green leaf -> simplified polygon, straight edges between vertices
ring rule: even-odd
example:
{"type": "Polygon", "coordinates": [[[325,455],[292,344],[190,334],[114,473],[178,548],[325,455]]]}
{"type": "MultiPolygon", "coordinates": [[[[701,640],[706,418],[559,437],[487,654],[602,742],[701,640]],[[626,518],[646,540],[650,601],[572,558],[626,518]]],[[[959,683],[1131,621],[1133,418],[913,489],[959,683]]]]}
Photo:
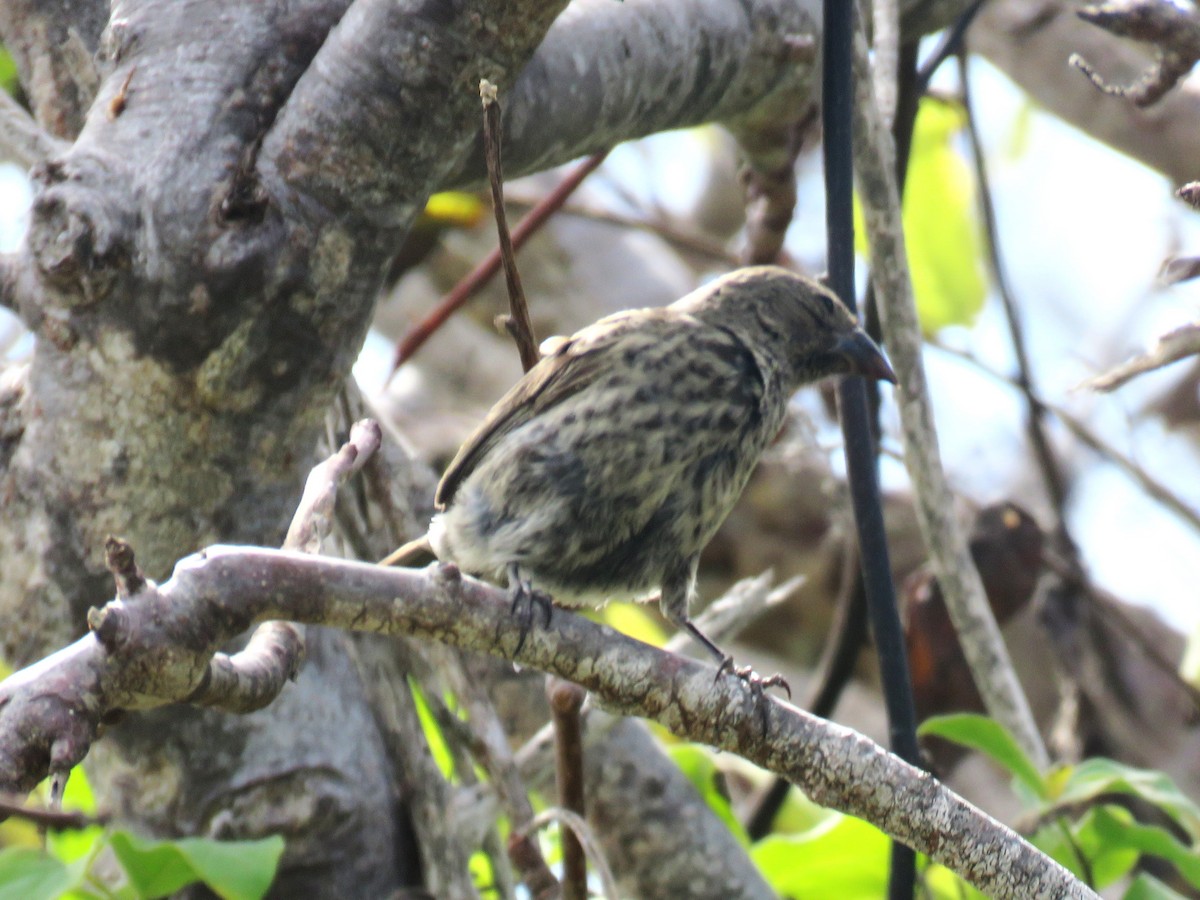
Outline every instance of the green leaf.
{"type": "Polygon", "coordinates": [[[1126,875],[1132,870],[1141,854],[1138,849],[1132,847],[1125,841],[1112,839],[1110,824],[1114,819],[1124,825],[1132,824],[1134,820],[1131,814],[1122,807],[1106,806],[1090,808],[1073,828],[1076,844],[1089,861],[1095,886],[1102,889],[1126,875]]]}
{"type": "Polygon", "coordinates": [[[38,850],[27,848],[8,848],[0,852],[0,900],[55,900],[80,882],[82,874],[61,861],[38,850]]]}
{"type": "MultiPolygon", "coordinates": [[[[921,102],[913,136],[902,213],[906,249],[918,315],[924,333],[931,336],[948,325],[970,325],[986,299],[987,281],[972,171],[956,147],[956,136],[966,122],[961,105],[926,97],[921,102]]],[[[860,203],[855,204],[856,250],[866,252],[866,235],[860,203]]]]}
{"type": "Polygon", "coordinates": [[[824,823],[801,835],[767,837],[753,846],[751,855],[773,890],[782,896],[801,897],[805,900],[877,900],[887,894],[890,842],[886,835],[866,822],[844,815],[832,814],[824,823]]]}
{"type": "Polygon", "coordinates": [[[19,76],[16,65],[11,55],[6,48],[0,46],[0,90],[11,95],[16,92],[19,82],[19,76]]]}
{"type": "Polygon", "coordinates": [[[1140,873],[1134,879],[1129,888],[1123,896],[1123,900],[1186,900],[1186,898],[1152,876],[1145,873],[1140,873]]]}
{"type": "Polygon", "coordinates": [[[1048,796],[1053,802],[1049,808],[1088,803],[1105,794],[1120,794],[1136,797],[1156,807],[1172,818],[1188,835],[1194,844],[1200,842],[1200,807],[1184,795],[1167,775],[1161,772],[1136,768],[1102,758],[1092,758],[1066,770],[1066,776],[1061,784],[1053,786],[1048,796]]]}
{"type": "Polygon", "coordinates": [[[141,897],[159,897],[169,894],[195,881],[202,881],[225,900],[259,900],[266,892],[274,878],[278,862],[284,848],[284,840],[277,836],[255,841],[225,842],[199,838],[190,838],[173,841],[157,841],[144,839],[124,831],[117,831],[112,834],[111,844],[130,881],[141,897]]]}
{"type": "MultiPolygon", "coordinates": [[[[1127,875],[1140,857],[1139,852],[1109,841],[1097,829],[1097,807],[1088,810],[1078,822],[1071,824],[1064,818],[1045,824],[1033,837],[1031,842],[1065,866],[1082,881],[1090,878],[1094,887],[1103,888],[1127,875]],[[1086,869],[1080,860],[1087,861],[1086,869]]],[[[1124,815],[1131,821],[1125,810],[1115,810],[1124,815]]]]}
{"type": "Polygon", "coordinates": [[[453,780],[455,767],[452,754],[436,719],[420,686],[411,677],[408,683],[414,699],[414,703],[428,746],[436,764],[446,780],[453,780]]]}
{"type": "Polygon", "coordinates": [[[667,752],[684,775],[692,784],[708,806],[744,847],[749,845],[749,837],[733,812],[728,796],[723,789],[722,777],[708,750],[694,744],[679,744],[667,748],[667,752]]]}
{"type": "Polygon", "coordinates": [[[1046,798],[1047,786],[1036,766],[1008,731],[1001,725],[988,717],[976,714],[964,713],[932,717],[918,727],[918,735],[934,735],[983,753],[1007,771],[1038,798],[1046,798]]]}
{"type": "Polygon", "coordinates": [[[910,266],[919,318],[926,334],[933,334],[947,325],[969,325],[981,309],[986,296],[986,280],[972,172],[953,141],[965,123],[965,113],[959,105],[926,98],[921,101],[914,132],[905,192],[903,219],[910,266]]]}
{"type": "Polygon", "coordinates": [[[1172,863],[1193,887],[1200,888],[1200,855],[1194,849],[1183,844],[1168,831],[1162,827],[1138,823],[1123,809],[1109,805],[1094,808],[1094,826],[1096,834],[1107,846],[1150,854],[1167,860],[1172,863]]]}

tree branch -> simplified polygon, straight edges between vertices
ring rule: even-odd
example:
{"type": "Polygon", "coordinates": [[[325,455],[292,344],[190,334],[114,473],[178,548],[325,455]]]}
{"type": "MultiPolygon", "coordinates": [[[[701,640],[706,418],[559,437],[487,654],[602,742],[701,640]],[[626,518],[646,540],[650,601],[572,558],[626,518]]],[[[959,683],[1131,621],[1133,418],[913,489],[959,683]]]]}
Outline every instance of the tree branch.
{"type": "Polygon", "coordinates": [[[1064,64],[1073,50],[1111,73],[1137,72],[1146,64],[1144,50],[1088,24],[1073,14],[1079,6],[1071,0],[993,0],[985,4],[969,36],[970,49],[983,55],[1050,112],[1097,139],[1164,173],[1176,184],[1183,184],[1196,178],[1195,147],[1200,146],[1200,84],[1189,81],[1182,84],[1150,108],[1139,108],[1123,98],[1100,95],[1084,77],[1064,78],[1064,64]]]}
{"type": "Polygon", "coordinates": [[[922,341],[906,260],[898,191],[893,173],[891,138],[880,120],[871,89],[872,82],[865,40],[858,31],[855,40],[856,131],[858,135],[855,164],[869,238],[872,277],[881,298],[880,311],[886,344],[899,378],[898,402],[905,447],[904,459],[915,493],[922,534],[965,654],[989,713],[1005,725],[1038,764],[1048,763],[1047,753],[993,616],[965,538],[954,517],[954,503],[942,468],[922,358],[922,341]]]}
{"type": "MultiPolygon", "coordinates": [[[[605,150],[627,139],[718,120],[738,134],[754,131],[781,119],[790,120],[817,88],[816,56],[812,51],[797,53],[797,41],[811,48],[818,34],[820,0],[752,0],[735,4],[696,3],[691,0],[576,0],[551,28],[529,64],[507,91],[504,124],[505,171],[513,178],[605,150]],[[545,122],[554,122],[553,133],[546,133],[545,122]]],[[[486,174],[481,140],[477,137],[471,150],[445,178],[445,187],[481,184],[486,174]]]]}
{"type": "Polygon", "coordinates": [[[1159,369],[1185,358],[1200,354],[1200,322],[1193,322],[1182,326],[1162,335],[1146,353],[1140,354],[1110,370],[1085,382],[1085,386],[1101,392],[1110,392],[1122,386],[1141,374],[1159,369]]]}
{"type": "Polygon", "coordinates": [[[56,154],[60,153],[68,146],[65,142],[54,137],[38,125],[31,115],[6,92],[0,89],[0,161],[11,162],[28,169],[56,154]]]}
{"type": "Polygon", "coordinates": [[[734,752],[795,782],[816,802],[874,822],[890,834],[952,868],[982,890],[997,897],[1094,897],[1064,870],[926,774],[898,760],[861,735],[809,715],[775,698],[758,699],[735,677],[714,678],[715,667],[652,648],[567,611],[555,610],[551,627],[534,629],[521,644],[521,625],[510,613],[506,594],[443,565],[416,572],[273,550],[216,546],[180,562],[169,582],[107,605],[99,618],[103,640],[96,633],[0,683],[0,790],[27,791],[50,769],[80,762],[106,715],[121,709],[146,708],[185,699],[193,692],[217,646],[256,622],[278,619],[435,640],[529,665],[584,685],[610,710],[654,718],[677,735],[734,752]],[[1005,866],[996,865],[996,848],[1006,847],[1005,866]]]}
{"type": "Polygon", "coordinates": [[[19,71],[21,84],[29,99],[37,121],[50,133],[60,138],[73,139],[81,129],[100,82],[96,61],[102,31],[109,17],[109,4],[104,0],[8,0],[0,6],[0,41],[11,53],[19,71]]]}
{"type": "Polygon", "coordinates": [[[259,167],[266,173],[277,172],[284,182],[272,191],[282,198],[292,190],[318,205],[297,210],[320,221],[331,214],[348,216],[376,227],[407,227],[418,203],[423,203],[429,185],[441,183],[478,133],[477,101],[480,79],[487,79],[506,93],[523,65],[567,0],[519,0],[499,5],[478,0],[455,4],[357,0],[332,30],[292,92],[263,141],[259,167]]]}
{"type": "Polygon", "coordinates": [[[1109,0],[1088,6],[1076,12],[1080,18],[1114,34],[1154,45],[1156,52],[1157,62],[1132,85],[1122,87],[1108,84],[1080,54],[1073,54],[1071,60],[1102,92],[1126,98],[1139,107],[1147,107],[1156,103],[1186,75],[1200,58],[1200,15],[1193,9],[1187,10],[1173,3],[1160,0],[1109,0]]]}

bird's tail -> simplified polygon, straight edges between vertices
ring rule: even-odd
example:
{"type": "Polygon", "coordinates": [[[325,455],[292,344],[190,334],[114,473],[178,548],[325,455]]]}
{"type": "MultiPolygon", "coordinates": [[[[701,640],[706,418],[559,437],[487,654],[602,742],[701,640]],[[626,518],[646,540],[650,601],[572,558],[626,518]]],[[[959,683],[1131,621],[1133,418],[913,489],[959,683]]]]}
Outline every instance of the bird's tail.
{"type": "Polygon", "coordinates": [[[431,561],[437,558],[429,540],[428,534],[406,543],[391,553],[379,562],[379,565],[388,566],[399,566],[414,567],[431,561]]]}

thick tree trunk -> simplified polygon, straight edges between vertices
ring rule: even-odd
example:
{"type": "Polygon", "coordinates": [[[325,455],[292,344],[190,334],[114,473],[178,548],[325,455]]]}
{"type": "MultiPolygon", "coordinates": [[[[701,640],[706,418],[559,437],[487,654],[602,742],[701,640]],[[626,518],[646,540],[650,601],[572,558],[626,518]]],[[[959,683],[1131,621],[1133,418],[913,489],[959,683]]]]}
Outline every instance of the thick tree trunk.
{"type": "MultiPolygon", "coordinates": [[[[29,663],[79,635],[88,609],[113,593],[101,556],[106,534],[129,539],[149,577],[165,578],[175,560],[214,541],[278,545],[314,457],[326,410],[360,349],[387,262],[429,193],[456,180],[479,177],[470,156],[479,126],[478,82],[485,77],[514,97],[506,153],[513,169],[533,169],[652,131],[723,117],[752,127],[764,96],[774,112],[810,102],[812,62],[797,64],[785,37],[813,35],[817,4],[762,0],[732,9],[713,3],[583,0],[561,24],[520,91],[512,86],[566,0],[255,3],[133,0],[119,4],[101,37],[102,3],[39,6],[15,1],[0,6],[0,25],[43,126],[75,143],[35,168],[36,196],[27,241],[17,257],[2,260],[3,299],[16,307],[39,338],[34,358],[0,395],[0,635],[0,653],[13,664],[29,663]],[[605,53],[579,54],[577,46],[604,40],[605,53]],[[555,120],[580,111],[568,128],[555,120]]],[[[397,779],[366,693],[338,634],[312,630],[304,673],[271,707],[243,718],[179,707],[134,717],[110,732],[92,759],[97,787],[120,816],[158,834],[205,833],[229,837],[281,832],[289,838],[279,895],[376,896],[419,880],[396,801],[397,779]]]]}

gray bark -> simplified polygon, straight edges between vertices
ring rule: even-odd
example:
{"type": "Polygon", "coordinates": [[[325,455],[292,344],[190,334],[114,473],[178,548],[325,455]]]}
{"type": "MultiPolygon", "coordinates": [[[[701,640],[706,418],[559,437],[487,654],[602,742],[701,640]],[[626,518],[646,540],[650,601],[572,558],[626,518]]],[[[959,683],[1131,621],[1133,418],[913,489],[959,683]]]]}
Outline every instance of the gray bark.
{"type": "MultiPolygon", "coordinates": [[[[29,3],[0,6],[0,37],[15,51],[40,125],[75,142],[34,168],[36,194],[27,241],[16,256],[0,260],[1,295],[38,335],[37,350],[26,370],[8,374],[0,404],[0,641],[0,652],[13,664],[27,664],[82,633],[87,609],[112,595],[101,552],[107,534],[128,538],[150,578],[163,578],[176,558],[214,541],[278,545],[297,499],[330,403],[360,348],[387,261],[428,194],[462,172],[479,128],[477,82],[485,76],[507,94],[564,2],[321,2],[247,4],[202,0],[171,5],[134,0],[118,4],[102,36],[95,4],[58,7],[65,37],[39,30],[29,3]]],[[[338,635],[311,631],[309,664],[274,705],[244,718],[180,707],[132,717],[107,733],[93,771],[104,802],[144,830],[164,834],[203,830],[229,837],[279,831],[290,838],[279,893],[379,895],[414,880],[414,860],[401,849],[406,822],[394,803],[398,775],[386,756],[388,739],[338,635]]],[[[641,98],[632,110],[612,103],[573,123],[574,137],[545,146],[563,106],[542,80],[505,155],[517,169],[565,161],[594,130],[603,144],[717,117],[753,121],[757,100],[766,94],[773,110],[812,91],[812,66],[795,66],[783,37],[813,30],[812,7],[760,0],[732,15],[720,4],[584,1],[564,27],[587,28],[589,17],[605,16],[601,32],[644,65],[689,60],[667,92],[626,77],[633,88],[615,95],[619,59],[607,58],[602,77],[582,79],[595,94],[641,98]]],[[[553,59],[565,60],[575,32],[564,32],[553,59]]]]}

